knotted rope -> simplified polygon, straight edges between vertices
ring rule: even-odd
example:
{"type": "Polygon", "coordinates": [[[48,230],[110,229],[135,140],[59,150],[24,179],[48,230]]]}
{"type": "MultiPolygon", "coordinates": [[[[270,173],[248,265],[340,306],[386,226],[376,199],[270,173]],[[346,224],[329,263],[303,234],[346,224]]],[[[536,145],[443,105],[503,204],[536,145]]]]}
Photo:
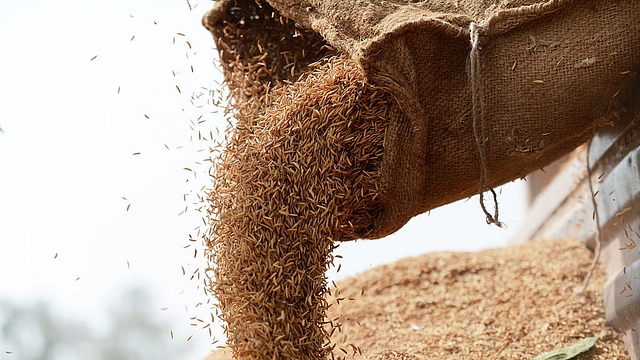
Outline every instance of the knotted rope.
{"type": "Polygon", "coordinates": [[[480,60],[479,27],[483,26],[472,22],[469,26],[471,49],[469,57],[470,62],[469,71],[469,80],[472,96],[472,124],[480,161],[480,178],[479,201],[482,209],[486,216],[487,223],[496,225],[502,228],[502,224],[499,220],[499,211],[496,192],[487,186],[488,172],[486,149],[485,124],[485,113],[484,90],[480,73],[480,60]],[[494,214],[489,213],[484,202],[484,192],[490,191],[493,197],[494,205],[494,214]]]}

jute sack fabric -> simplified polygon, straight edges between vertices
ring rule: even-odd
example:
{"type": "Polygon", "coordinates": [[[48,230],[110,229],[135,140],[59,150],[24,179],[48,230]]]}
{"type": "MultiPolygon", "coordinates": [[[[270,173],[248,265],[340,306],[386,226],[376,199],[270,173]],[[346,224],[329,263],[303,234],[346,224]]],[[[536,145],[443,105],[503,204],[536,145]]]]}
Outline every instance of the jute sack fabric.
{"type": "MultiPolygon", "coordinates": [[[[477,0],[404,1],[362,0],[269,0],[269,4],[301,29],[318,34],[334,49],[358,61],[368,81],[393,95],[380,175],[380,210],[372,227],[361,237],[378,238],[396,231],[414,216],[442,205],[486,191],[545,166],[589,139],[597,129],[617,118],[639,83],[640,57],[640,2],[636,0],[507,0],[499,1],[477,0]]],[[[222,11],[216,9],[205,16],[205,23],[211,30],[220,19],[222,11]]],[[[317,44],[308,46],[306,54],[319,54],[317,44]]],[[[485,210],[489,221],[498,221],[496,213],[485,210]]],[[[236,2],[227,1],[228,10],[236,2]]]]}

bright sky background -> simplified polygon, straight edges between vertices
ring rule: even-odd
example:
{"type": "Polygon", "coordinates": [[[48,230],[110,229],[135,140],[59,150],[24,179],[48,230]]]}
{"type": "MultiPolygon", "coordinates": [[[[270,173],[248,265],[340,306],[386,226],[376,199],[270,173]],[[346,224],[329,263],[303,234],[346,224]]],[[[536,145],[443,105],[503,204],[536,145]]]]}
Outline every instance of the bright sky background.
{"type": "MultiPolygon", "coordinates": [[[[199,302],[207,302],[198,281],[188,281],[191,273],[204,266],[200,250],[194,259],[196,244],[189,241],[203,221],[195,208],[202,187],[208,184],[208,142],[200,140],[198,133],[210,140],[210,132],[226,128],[226,122],[211,103],[209,89],[220,90],[212,38],[199,22],[213,2],[192,0],[193,12],[184,0],[159,1],[137,0],[92,1],[88,0],[36,1],[3,0],[0,4],[0,152],[0,296],[28,302],[41,297],[49,299],[61,313],[69,311],[98,325],[97,309],[125,284],[142,282],[156,289],[158,314],[176,320],[175,341],[185,341],[192,334],[192,351],[184,359],[202,359],[211,348],[207,332],[189,327],[189,316],[208,317],[206,306],[194,307],[199,302]]],[[[329,272],[334,280],[404,257],[442,250],[472,250],[505,245],[524,217],[525,198],[522,181],[504,187],[499,197],[505,229],[487,226],[476,197],[420,215],[399,232],[383,240],[345,243],[336,251],[343,256],[341,273],[329,272]]],[[[5,359],[4,349],[0,343],[0,359],[5,359]]]]}

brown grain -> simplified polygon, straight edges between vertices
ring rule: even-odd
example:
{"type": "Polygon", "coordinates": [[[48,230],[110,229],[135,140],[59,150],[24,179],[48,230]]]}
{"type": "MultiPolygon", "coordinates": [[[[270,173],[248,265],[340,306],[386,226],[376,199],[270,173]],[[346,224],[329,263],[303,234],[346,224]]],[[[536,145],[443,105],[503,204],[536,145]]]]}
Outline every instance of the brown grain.
{"type": "MultiPolygon", "coordinates": [[[[600,336],[595,348],[575,358],[579,360],[612,359],[629,360],[621,334],[606,325],[601,289],[606,279],[603,268],[598,266],[585,292],[580,293],[574,290],[582,287],[582,281],[589,268],[593,254],[580,243],[566,240],[527,243],[522,245],[471,253],[434,253],[406,259],[368,271],[338,284],[346,296],[354,297],[356,301],[336,303],[328,311],[328,317],[343,317],[343,334],[334,334],[334,339],[339,342],[342,335],[362,349],[363,359],[528,359],[548,351],[569,345],[586,336],[600,336]],[[360,288],[367,288],[367,296],[358,295],[360,288]]],[[[625,287],[621,296],[632,290],[625,287]]]]}
{"type": "MultiPolygon", "coordinates": [[[[616,359],[629,360],[622,338],[622,334],[607,326],[601,289],[606,279],[604,268],[598,266],[586,290],[580,293],[574,289],[582,287],[582,280],[590,268],[592,253],[579,242],[567,240],[556,240],[526,243],[521,245],[472,253],[433,253],[405,259],[373,269],[338,283],[343,295],[356,300],[338,303],[332,298],[328,299],[333,305],[327,313],[331,321],[341,321],[342,332],[334,331],[331,338],[338,344],[332,356],[345,355],[340,349],[351,349],[349,358],[357,351],[363,360],[420,359],[430,360],[505,359],[530,359],[545,352],[572,344],[586,336],[596,336],[600,338],[593,349],[577,357],[576,360],[616,359]]],[[[220,351],[207,359],[230,360],[231,356],[220,351]]],[[[624,297],[634,290],[625,286],[620,292],[619,297],[624,297]]]]}
{"type": "MultiPolygon", "coordinates": [[[[335,261],[331,253],[337,241],[355,239],[368,231],[378,210],[378,172],[381,162],[390,96],[366,82],[357,64],[347,58],[336,56],[320,64],[312,65],[291,61],[302,57],[302,53],[273,53],[274,42],[261,41],[261,46],[248,49],[226,37],[219,45],[230,62],[226,64],[226,80],[231,92],[232,113],[237,121],[224,150],[214,162],[213,189],[209,194],[208,223],[211,231],[205,236],[206,256],[210,262],[208,291],[217,298],[229,345],[237,357],[243,359],[317,359],[329,356],[333,348],[329,336],[332,327],[341,327],[340,322],[332,320],[328,329],[325,313],[328,306],[325,296],[327,289],[325,271],[335,261]],[[254,64],[235,61],[234,51],[255,51],[254,64]],[[271,64],[292,64],[283,72],[271,64]]],[[[318,39],[297,35],[294,41],[309,41],[318,39]]],[[[287,20],[276,15],[272,19],[284,24],[287,20]]],[[[239,30],[230,26],[225,31],[238,34],[239,30]]],[[[295,28],[289,36],[301,32],[295,28]]]]}
{"type": "MultiPolygon", "coordinates": [[[[572,292],[584,275],[585,264],[576,265],[573,244],[564,255],[560,244],[552,251],[543,248],[536,256],[533,249],[510,253],[514,249],[463,256],[441,254],[442,258],[429,258],[429,265],[401,266],[378,278],[371,274],[330,288],[325,277],[326,269],[334,263],[333,251],[337,242],[366,236],[380,210],[379,179],[391,98],[387,92],[368,83],[357,63],[331,49],[319,35],[281,16],[265,2],[236,2],[217,24],[205,24],[214,35],[230,94],[225,114],[235,118],[222,150],[212,149],[212,188],[208,191],[205,217],[204,250],[209,265],[205,290],[216,299],[228,344],[235,359],[303,359],[340,358],[361,354],[366,359],[471,359],[527,358],[592,333],[602,335],[604,344],[615,343],[618,350],[625,347],[604,324],[594,284],[583,295],[572,292]]],[[[523,149],[530,151],[539,142],[530,142],[523,149]]],[[[544,80],[532,80],[544,87],[544,80]]]]}

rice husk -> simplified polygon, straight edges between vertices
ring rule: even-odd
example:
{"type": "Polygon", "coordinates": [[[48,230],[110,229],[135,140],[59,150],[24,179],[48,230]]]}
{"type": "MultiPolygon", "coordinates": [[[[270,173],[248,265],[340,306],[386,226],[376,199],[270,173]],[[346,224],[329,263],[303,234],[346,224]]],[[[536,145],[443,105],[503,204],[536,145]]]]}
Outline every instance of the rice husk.
{"type": "Polygon", "coordinates": [[[335,57],[298,82],[271,91],[261,99],[261,106],[236,107],[237,124],[225,150],[215,167],[214,186],[210,195],[211,232],[208,236],[208,253],[213,274],[209,292],[218,299],[229,347],[239,359],[315,359],[327,357],[331,351],[325,314],[327,308],[325,272],[333,260],[331,253],[335,241],[352,239],[372,226],[377,209],[378,172],[381,161],[389,98],[386,94],[367,84],[355,63],[344,58],[335,57]]]}
{"type": "MultiPolygon", "coordinates": [[[[333,263],[332,251],[337,242],[365,237],[370,234],[382,212],[380,174],[389,119],[403,116],[389,93],[371,84],[356,61],[328,46],[318,34],[282,17],[266,3],[248,1],[238,2],[224,1],[214,5],[230,7],[216,13],[228,16],[225,20],[205,16],[205,25],[214,35],[230,93],[228,110],[234,119],[223,151],[213,156],[213,185],[208,195],[209,206],[206,215],[210,229],[204,237],[209,264],[207,292],[217,301],[229,348],[235,359],[319,359],[363,352],[377,358],[392,358],[401,353],[423,357],[428,352],[444,356],[440,350],[441,341],[426,348],[400,347],[389,352],[382,338],[405,339],[396,327],[386,330],[381,322],[375,335],[359,333],[347,319],[357,318],[348,312],[338,313],[345,303],[336,301],[327,317],[332,297],[343,298],[337,289],[329,291],[325,272],[333,263]]],[[[384,300],[387,304],[381,319],[401,318],[400,308],[409,314],[412,309],[400,307],[406,294],[399,291],[396,298],[384,300]]],[[[488,336],[517,338],[512,327],[500,332],[488,332],[488,336]]],[[[457,330],[455,319],[444,316],[443,325],[457,330]]],[[[443,351],[458,355],[477,346],[472,342],[462,353],[445,346],[443,351]]],[[[491,293],[493,283],[486,282],[483,294],[491,293]]],[[[405,338],[419,347],[424,339],[405,338]]],[[[549,285],[560,286],[557,281],[547,278],[549,285]]],[[[477,351],[490,354],[488,345],[477,351]]],[[[487,304],[477,312],[491,311],[487,304]]],[[[529,290],[534,290],[540,280],[536,279],[529,290]]],[[[476,303],[461,303],[470,309],[476,303]]],[[[474,327],[473,336],[483,335],[474,327]]],[[[359,289],[359,284],[342,288],[359,289]]],[[[455,333],[441,330],[447,337],[455,333]]],[[[504,325],[514,325],[508,318],[504,325]]],[[[499,324],[485,323],[485,328],[499,324]]]]}
{"type": "Polygon", "coordinates": [[[326,270],[333,262],[332,252],[335,241],[354,239],[373,228],[373,219],[380,212],[378,179],[391,96],[366,82],[361,70],[354,61],[340,55],[327,45],[320,36],[281,16],[266,3],[247,1],[241,3],[221,2],[215,4],[224,20],[204,17],[205,24],[214,35],[230,94],[228,111],[236,123],[229,131],[224,150],[213,157],[213,186],[208,196],[209,206],[207,217],[210,231],[204,236],[209,264],[208,292],[216,299],[229,347],[236,359],[316,359],[328,357],[332,351],[329,333],[335,324],[326,320],[327,298],[326,270]]]}
{"type": "MultiPolygon", "coordinates": [[[[592,349],[578,356],[576,360],[616,359],[629,360],[621,334],[606,325],[601,288],[605,281],[604,269],[599,265],[585,292],[577,293],[590,266],[593,254],[579,242],[568,240],[556,240],[526,243],[521,245],[470,253],[444,252],[423,255],[376,268],[339,282],[329,301],[334,304],[328,311],[329,318],[342,320],[342,332],[334,332],[333,341],[338,343],[333,353],[351,358],[373,360],[401,359],[405,360],[424,359],[450,360],[459,359],[529,359],[552,350],[573,344],[586,336],[598,336],[599,340],[592,349]]],[[[220,350],[209,359],[231,359],[230,354],[220,350]]]]}

